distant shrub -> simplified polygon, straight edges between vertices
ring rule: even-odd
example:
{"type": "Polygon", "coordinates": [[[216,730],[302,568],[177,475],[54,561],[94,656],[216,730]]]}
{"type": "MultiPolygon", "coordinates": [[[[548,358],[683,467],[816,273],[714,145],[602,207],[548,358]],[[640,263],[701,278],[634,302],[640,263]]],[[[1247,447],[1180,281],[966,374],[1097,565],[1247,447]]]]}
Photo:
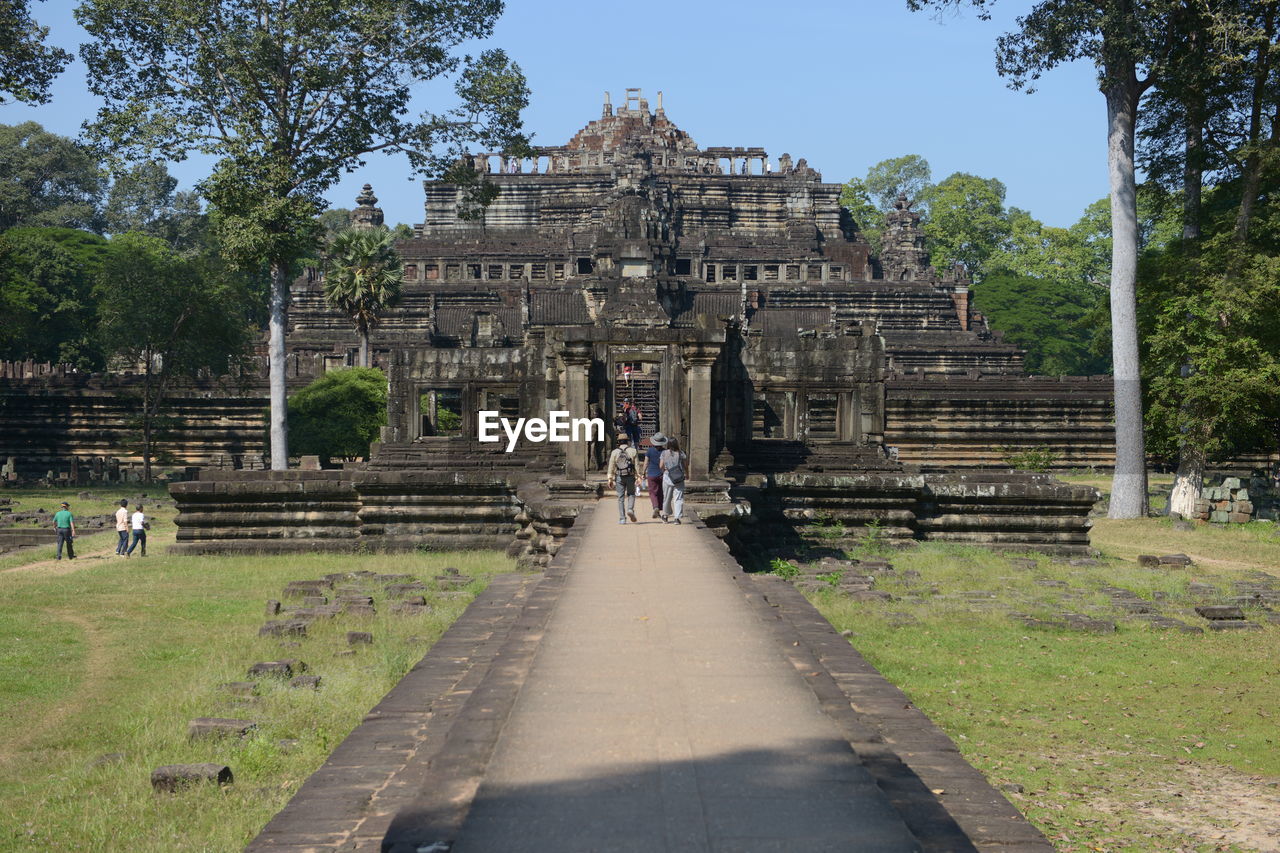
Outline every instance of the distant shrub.
{"type": "Polygon", "coordinates": [[[1014,469],[1039,472],[1044,472],[1055,466],[1060,457],[1058,453],[1046,448],[1034,448],[1016,452],[1012,452],[1007,448],[998,449],[1003,455],[1007,464],[1014,469]]]}

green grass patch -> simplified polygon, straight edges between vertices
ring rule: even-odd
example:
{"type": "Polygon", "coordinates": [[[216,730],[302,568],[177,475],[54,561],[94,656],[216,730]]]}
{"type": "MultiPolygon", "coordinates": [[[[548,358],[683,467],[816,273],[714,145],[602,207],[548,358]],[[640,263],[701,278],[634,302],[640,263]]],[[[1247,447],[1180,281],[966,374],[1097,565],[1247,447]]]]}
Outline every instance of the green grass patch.
{"type": "MultiPolygon", "coordinates": [[[[1061,850],[1256,849],[1238,827],[1242,812],[1233,801],[1257,795],[1263,814],[1279,815],[1276,780],[1280,778],[1280,663],[1280,626],[1268,625],[1257,631],[1193,634],[1156,630],[1118,608],[1103,587],[1123,587],[1156,605],[1161,613],[1203,627],[1187,588],[1193,581],[1215,588],[1209,600],[1226,601],[1235,594],[1231,585],[1264,566],[1280,575],[1280,546],[1270,525],[1255,524],[1177,533],[1165,519],[1099,523],[1093,541],[1105,554],[1102,566],[1074,566],[1037,554],[1003,556],[980,548],[925,544],[893,554],[894,571],[882,574],[875,587],[892,593],[895,600],[858,602],[821,588],[810,597],[837,629],[852,632],[851,643],[956,741],[966,757],[996,785],[1021,785],[1024,791],[1007,795],[1061,850]],[[1011,612],[1050,620],[1066,612],[1117,622],[1117,633],[1096,634],[1023,624],[1011,612]],[[1131,560],[1138,553],[1164,554],[1177,551],[1194,555],[1198,564],[1186,569],[1144,570],[1131,560]],[[1016,568],[1010,556],[1035,559],[1034,568],[1016,568]]],[[[1264,610],[1247,608],[1249,619],[1266,623],[1264,610]]]]}
{"type": "Polygon", "coordinates": [[[0,849],[234,850],[244,846],[372,707],[427,650],[495,574],[513,570],[512,560],[492,552],[228,557],[172,557],[161,554],[173,532],[161,530],[147,560],[106,557],[0,574],[4,605],[0,619],[0,835],[0,849]],[[380,597],[377,616],[316,620],[294,648],[287,638],[258,637],[267,598],[278,598],[285,582],[354,570],[412,574],[427,582],[448,565],[476,578],[464,595],[428,592],[429,616],[392,616],[380,597]],[[219,688],[225,682],[246,680],[246,670],[257,661],[299,657],[323,680],[319,691],[299,690],[261,678],[257,701],[240,703],[219,688]],[[150,790],[149,771],[162,764],[217,761],[232,767],[236,782],[223,791],[202,786],[174,796],[158,796],[150,790]],[[201,715],[256,720],[259,728],[243,741],[187,741],[186,722],[201,715]],[[371,630],[375,644],[345,657],[347,630],[371,630]]]}

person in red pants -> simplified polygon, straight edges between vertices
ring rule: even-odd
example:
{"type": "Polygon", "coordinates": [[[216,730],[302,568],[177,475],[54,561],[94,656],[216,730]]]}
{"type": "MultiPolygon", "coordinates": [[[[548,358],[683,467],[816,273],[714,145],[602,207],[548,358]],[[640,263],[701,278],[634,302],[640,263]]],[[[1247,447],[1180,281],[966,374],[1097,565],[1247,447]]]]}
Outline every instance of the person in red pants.
{"type": "Polygon", "coordinates": [[[668,443],[668,439],[662,432],[658,432],[649,438],[649,447],[646,453],[646,479],[649,496],[653,510],[651,518],[659,518],[663,507],[662,469],[659,464],[662,452],[668,443]]]}

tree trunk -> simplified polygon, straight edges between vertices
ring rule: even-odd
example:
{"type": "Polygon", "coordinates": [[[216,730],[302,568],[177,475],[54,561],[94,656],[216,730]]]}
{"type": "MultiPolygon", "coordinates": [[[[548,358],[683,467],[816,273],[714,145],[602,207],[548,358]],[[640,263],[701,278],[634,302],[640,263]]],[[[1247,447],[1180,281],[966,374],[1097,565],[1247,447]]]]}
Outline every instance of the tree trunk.
{"type": "Polygon", "coordinates": [[[286,330],[289,292],[288,266],[279,261],[273,261],[271,265],[271,289],[269,303],[269,338],[268,342],[270,405],[270,449],[272,470],[284,470],[288,468],[288,439],[285,334],[286,330]]]}
{"type": "Polygon", "coordinates": [[[366,368],[371,367],[369,332],[361,329],[360,336],[359,366],[366,368]]]}
{"type": "Polygon", "coordinates": [[[1114,377],[1116,457],[1108,517],[1120,519],[1145,517],[1148,508],[1136,309],[1136,271],[1139,237],[1136,204],[1136,182],[1134,166],[1135,118],[1141,90],[1131,67],[1124,79],[1112,82],[1105,90],[1108,114],[1108,157],[1113,241],[1110,298],[1114,377]]]}
{"type": "Polygon", "coordinates": [[[1203,125],[1200,117],[1203,98],[1200,93],[1193,93],[1189,98],[1184,141],[1184,170],[1183,179],[1184,197],[1182,239],[1188,241],[1195,241],[1201,237],[1201,217],[1203,178],[1203,168],[1201,163],[1203,144],[1203,125]]]}
{"type": "Polygon", "coordinates": [[[145,361],[142,409],[143,421],[143,461],[144,467],[143,478],[144,482],[149,484],[152,480],[151,462],[152,458],[152,369],[153,354],[148,350],[145,354],[145,361]]]}
{"type": "Polygon", "coordinates": [[[1206,463],[1206,458],[1199,441],[1188,441],[1183,444],[1180,450],[1179,464],[1170,499],[1169,511],[1187,519],[1193,518],[1195,514],[1195,504],[1200,497],[1206,463]]]}

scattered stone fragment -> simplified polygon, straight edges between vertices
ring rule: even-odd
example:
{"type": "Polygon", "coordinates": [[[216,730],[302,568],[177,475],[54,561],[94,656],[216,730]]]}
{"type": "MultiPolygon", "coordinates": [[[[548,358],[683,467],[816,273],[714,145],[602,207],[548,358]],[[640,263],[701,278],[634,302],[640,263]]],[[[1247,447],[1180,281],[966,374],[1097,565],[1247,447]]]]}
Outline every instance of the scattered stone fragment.
{"type": "Polygon", "coordinates": [[[1242,620],[1245,618],[1241,608],[1237,606],[1219,605],[1205,605],[1195,607],[1195,612],[1202,617],[1209,620],[1242,620]]]}
{"type": "Polygon", "coordinates": [[[250,667],[247,674],[251,678],[259,676],[273,676],[285,678],[291,678],[295,671],[305,671],[305,664],[296,660],[278,660],[280,661],[259,662],[250,667]]]}
{"type": "Polygon", "coordinates": [[[373,605],[373,597],[367,595],[353,594],[344,594],[337,597],[336,603],[344,606],[357,605],[373,605]]]}
{"type": "Polygon", "coordinates": [[[307,607],[313,607],[328,605],[328,600],[327,596],[321,595],[312,595],[304,598],[303,605],[307,607]]]}
{"type": "Polygon", "coordinates": [[[346,636],[348,644],[352,646],[358,645],[373,644],[373,636],[371,632],[359,631],[347,631],[346,636]]]}
{"type": "Polygon", "coordinates": [[[1137,618],[1145,622],[1153,628],[1161,630],[1176,630],[1185,633],[1204,633],[1203,628],[1191,625],[1173,618],[1156,614],[1137,615],[1137,618]]]}
{"type": "Polygon", "coordinates": [[[309,581],[291,581],[284,587],[283,594],[284,598],[304,598],[308,596],[323,594],[324,590],[332,589],[332,583],[325,580],[313,580],[309,581]]]}
{"type": "Polygon", "coordinates": [[[1116,624],[1112,621],[1096,619],[1077,614],[1063,613],[1062,617],[1067,627],[1076,630],[1097,633],[1114,633],[1117,629],[1116,624]]]}
{"type": "Polygon", "coordinates": [[[172,793],[186,786],[201,783],[216,783],[221,786],[232,784],[234,780],[232,772],[229,767],[215,763],[162,765],[151,772],[151,783],[154,790],[158,792],[172,793]]]}
{"type": "Polygon", "coordinates": [[[292,678],[289,682],[289,686],[292,688],[318,689],[321,681],[321,677],[316,675],[303,675],[292,678]]]}
{"type": "Polygon", "coordinates": [[[1187,587],[1187,591],[1188,595],[1198,598],[1213,596],[1217,594],[1216,588],[1211,585],[1198,582],[1190,582],[1187,587]]]}
{"type": "Polygon", "coordinates": [[[390,613],[403,616],[414,616],[421,615],[429,611],[423,602],[423,604],[412,602],[399,602],[391,604],[390,613]]]}
{"type": "Polygon", "coordinates": [[[188,723],[188,737],[193,740],[202,738],[225,737],[242,737],[256,727],[256,723],[248,720],[221,718],[197,718],[188,723]]]}
{"type": "Polygon", "coordinates": [[[1143,567],[1152,568],[1160,567],[1160,557],[1156,555],[1144,555],[1146,554],[1137,556],[1138,564],[1143,567]]]}
{"type": "Polygon", "coordinates": [[[223,684],[222,687],[226,692],[235,697],[251,697],[256,695],[258,691],[258,686],[256,682],[250,681],[245,681],[241,682],[231,682],[223,684]]]}
{"type": "Polygon", "coordinates": [[[1069,560],[1068,565],[1075,567],[1099,567],[1103,565],[1102,561],[1090,558],[1076,558],[1069,560]]]}
{"type": "Polygon", "coordinates": [[[1194,564],[1190,557],[1184,554],[1170,554],[1160,556],[1159,560],[1162,565],[1166,565],[1186,567],[1194,564]]]}
{"type": "Polygon", "coordinates": [[[1241,630],[1254,630],[1262,628],[1260,624],[1241,619],[1239,620],[1212,620],[1207,623],[1207,627],[1211,630],[1216,631],[1241,630]]]}
{"type": "Polygon", "coordinates": [[[90,767],[98,767],[121,763],[125,760],[126,756],[125,752],[113,752],[100,755],[91,762],[90,767]]]}
{"type": "Polygon", "coordinates": [[[423,593],[427,591],[428,587],[425,583],[419,582],[412,582],[408,583],[395,583],[387,584],[384,588],[387,594],[394,597],[398,597],[407,595],[411,593],[423,593]]]}
{"type": "Polygon", "coordinates": [[[269,617],[277,615],[280,611],[281,605],[278,600],[270,599],[266,602],[265,615],[269,617]]]}
{"type": "Polygon", "coordinates": [[[271,620],[260,627],[259,636],[307,636],[307,622],[302,620],[271,620]]]}
{"type": "Polygon", "coordinates": [[[1024,793],[1025,789],[1022,785],[1015,783],[1006,783],[1001,786],[1001,790],[1008,793],[1017,793],[1019,794],[1024,793]]]}

